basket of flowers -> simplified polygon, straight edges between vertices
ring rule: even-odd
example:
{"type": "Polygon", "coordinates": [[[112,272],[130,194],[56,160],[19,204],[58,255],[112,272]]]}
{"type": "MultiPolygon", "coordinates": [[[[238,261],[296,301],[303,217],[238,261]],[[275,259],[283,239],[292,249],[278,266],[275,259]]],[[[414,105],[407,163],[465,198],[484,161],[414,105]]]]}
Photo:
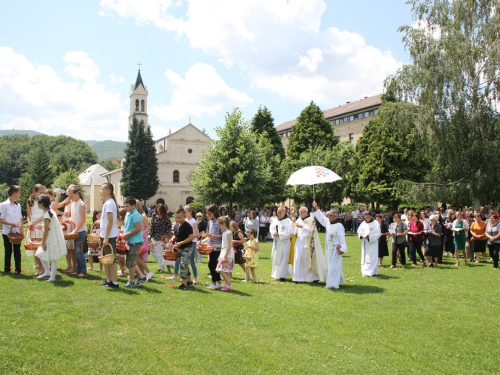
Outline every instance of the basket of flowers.
{"type": "Polygon", "coordinates": [[[101,253],[102,255],[98,257],[100,261],[101,261],[103,265],[111,265],[114,263],[115,259],[115,255],[112,248],[110,244],[104,244],[102,248],[101,253]]]}
{"type": "Polygon", "coordinates": [[[213,247],[212,247],[207,244],[203,242],[201,242],[197,244],[197,251],[202,255],[208,255],[213,251],[213,247]]]}
{"type": "MultiPolygon", "coordinates": [[[[77,228],[76,227],[75,223],[70,220],[65,220],[64,222],[60,222],[61,228],[62,226],[63,231],[69,231],[68,227],[71,226],[71,231],[75,230],[77,228]]],[[[64,233],[64,237],[66,241],[75,240],[77,240],[79,238],[79,234],[70,232],[71,233],[64,233]]]]}
{"type": "Polygon", "coordinates": [[[124,236],[119,235],[117,238],[116,243],[116,250],[117,254],[124,255],[128,252],[126,240],[122,237],[124,236]]]}
{"type": "Polygon", "coordinates": [[[174,261],[178,258],[180,253],[174,250],[164,250],[163,253],[163,257],[165,260],[174,261]]]}
{"type": "Polygon", "coordinates": [[[96,225],[96,223],[93,223],[91,227],[90,232],[87,236],[87,244],[89,248],[95,249],[99,247],[100,243],[100,236],[97,230],[93,229],[96,225]]]}

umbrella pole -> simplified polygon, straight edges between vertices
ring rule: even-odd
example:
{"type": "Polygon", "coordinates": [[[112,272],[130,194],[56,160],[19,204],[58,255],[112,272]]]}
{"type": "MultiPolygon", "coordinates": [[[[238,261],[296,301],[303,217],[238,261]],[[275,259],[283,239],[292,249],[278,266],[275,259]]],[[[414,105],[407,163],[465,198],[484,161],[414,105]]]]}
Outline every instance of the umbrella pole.
{"type": "Polygon", "coordinates": [[[313,183],[313,201],[315,201],[315,186],[313,183]]]}

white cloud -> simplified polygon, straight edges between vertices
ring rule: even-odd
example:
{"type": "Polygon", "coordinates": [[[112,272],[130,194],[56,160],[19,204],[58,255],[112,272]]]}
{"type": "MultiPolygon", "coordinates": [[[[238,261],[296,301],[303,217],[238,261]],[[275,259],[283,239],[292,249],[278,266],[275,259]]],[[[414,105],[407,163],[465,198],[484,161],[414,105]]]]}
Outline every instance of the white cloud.
{"type": "Polygon", "coordinates": [[[318,66],[323,60],[323,53],[321,49],[317,48],[312,48],[307,51],[307,55],[305,56],[299,56],[299,67],[305,67],[306,70],[310,72],[314,72],[317,70],[318,66]]]}
{"type": "Polygon", "coordinates": [[[81,139],[110,139],[123,140],[127,138],[127,112],[124,108],[117,93],[106,90],[104,86],[95,82],[101,72],[85,52],[79,51],[68,52],[63,59],[67,65],[64,70],[72,79],[68,81],[61,77],[48,65],[34,65],[23,55],[15,52],[11,47],[2,46],[0,52],[0,127],[4,129],[26,129],[37,130],[51,135],[62,134],[68,135],[81,139]]]}
{"type": "Polygon", "coordinates": [[[189,117],[199,117],[205,114],[213,116],[225,107],[232,106],[244,107],[254,101],[245,93],[229,87],[213,66],[205,63],[196,63],[184,74],[184,78],[177,73],[170,70],[166,70],[165,74],[173,87],[171,102],[167,105],[161,104],[152,106],[150,113],[165,121],[175,121],[184,119],[187,123],[189,117]]]}
{"type": "Polygon", "coordinates": [[[118,77],[113,73],[109,76],[111,82],[114,84],[123,83],[125,81],[125,77],[122,76],[118,77]]]}
{"type": "Polygon", "coordinates": [[[326,9],[325,0],[238,0],[187,0],[187,10],[181,9],[178,4],[168,0],[155,0],[145,9],[136,9],[143,5],[133,0],[102,0],[100,5],[107,15],[116,14],[121,17],[134,19],[138,24],[151,24],[156,27],[175,32],[179,38],[186,38],[191,46],[201,50],[229,68],[235,65],[252,79],[252,87],[271,91],[286,99],[307,102],[312,99],[327,106],[338,103],[337,98],[342,101],[380,93],[386,76],[394,73],[402,64],[390,53],[368,45],[361,35],[334,27],[322,28],[322,17],[326,9]]]}

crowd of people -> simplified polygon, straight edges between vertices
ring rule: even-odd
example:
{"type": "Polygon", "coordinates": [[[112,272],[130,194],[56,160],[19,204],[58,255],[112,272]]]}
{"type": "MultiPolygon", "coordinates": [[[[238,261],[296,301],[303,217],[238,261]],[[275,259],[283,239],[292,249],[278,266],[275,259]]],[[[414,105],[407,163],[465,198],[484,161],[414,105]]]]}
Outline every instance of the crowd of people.
{"type": "MultiPolygon", "coordinates": [[[[361,241],[361,274],[367,277],[376,276],[385,256],[392,258],[390,268],[405,267],[407,260],[414,266],[439,267],[444,254],[454,255],[457,267],[462,254],[464,263],[485,261],[486,245],[494,268],[498,269],[500,242],[500,224],[497,211],[448,209],[394,212],[385,215],[358,208],[349,214],[351,225],[347,225],[347,213],[333,209],[326,212],[313,202],[311,211],[305,206],[300,207],[297,214],[286,207],[275,207],[268,209],[236,209],[232,218],[225,214],[225,209],[212,204],[203,212],[197,212],[190,204],[177,209],[172,223],[164,200],[160,198],[152,209],[150,222],[140,202],[133,197],[127,197],[121,209],[115,199],[113,185],[106,183],[101,186],[102,210],[94,211],[90,235],[100,237],[97,246],[89,246],[86,255],[84,251],[87,234],[86,209],[79,186],[71,185],[65,190],[58,189],[55,193],[39,184],[35,185],[27,202],[27,228],[25,242],[28,256],[35,256],[36,277],[55,281],[58,259],[66,257],[67,266],[59,272],[82,277],[87,276],[87,258],[90,271],[94,266],[93,257],[99,257],[99,271],[106,271],[102,287],[119,288],[118,273],[128,278],[125,288],[139,286],[154,276],[147,263],[150,252],[158,265],[157,273],[174,272],[167,280],[180,280],[179,289],[183,290],[200,283],[197,263],[201,262],[201,255],[196,249],[209,247],[208,266],[211,281],[207,288],[215,290],[231,291],[234,267],[241,267],[245,276],[242,282],[257,281],[256,271],[259,265],[259,241],[272,240],[272,278],[282,282],[290,277],[294,283],[324,282],[327,289],[337,289],[344,280],[342,254],[347,252],[345,232],[355,232],[361,241]],[[318,234],[319,227],[326,231],[324,250],[318,234]],[[177,253],[177,260],[168,260],[164,255],[165,251],[177,253]],[[101,260],[111,255],[113,259],[108,263],[101,260]],[[60,202],[62,192],[68,196],[60,202]],[[71,236],[71,240],[67,240],[63,231],[71,236]]],[[[5,249],[4,272],[11,273],[11,258],[14,254],[15,274],[21,273],[21,244],[11,240],[11,233],[22,234],[24,225],[19,202],[21,189],[13,184],[8,191],[9,198],[0,205],[0,219],[5,249]]]]}

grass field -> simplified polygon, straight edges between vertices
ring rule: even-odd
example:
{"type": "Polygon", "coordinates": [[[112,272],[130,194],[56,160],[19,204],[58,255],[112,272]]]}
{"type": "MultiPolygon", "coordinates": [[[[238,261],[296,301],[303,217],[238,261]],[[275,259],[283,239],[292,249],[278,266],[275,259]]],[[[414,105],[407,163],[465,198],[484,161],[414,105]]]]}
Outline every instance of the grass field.
{"type": "MultiPolygon", "coordinates": [[[[171,288],[171,283],[157,277],[134,289],[124,289],[125,278],[120,278],[121,288],[110,290],[99,286],[101,275],[93,271],[84,279],[59,274],[54,284],[36,280],[32,275],[33,258],[26,257],[23,250],[23,273],[19,276],[0,274],[1,307],[0,352],[0,374],[361,374],[499,374],[499,289],[500,271],[494,271],[491,263],[454,268],[452,258],[446,258],[442,269],[388,269],[389,258],[379,277],[363,278],[360,273],[360,243],[355,236],[347,236],[348,252],[344,259],[344,273],[347,282],[337,291],[326,290],[323,284],[307,284],[277,283],[270,278],[270,242],[261,245],[259,283],[242,284],[243,271],[236,269],[232,293],[206,290],[208,268],[206,256],[199,268],[203,283],[185,292],[171,288]]],[[[0,244],[0,261],[3,269],[3,244],[0,244]]],[[[59,260],[60,269],[66,262],[59,260]]]]}

